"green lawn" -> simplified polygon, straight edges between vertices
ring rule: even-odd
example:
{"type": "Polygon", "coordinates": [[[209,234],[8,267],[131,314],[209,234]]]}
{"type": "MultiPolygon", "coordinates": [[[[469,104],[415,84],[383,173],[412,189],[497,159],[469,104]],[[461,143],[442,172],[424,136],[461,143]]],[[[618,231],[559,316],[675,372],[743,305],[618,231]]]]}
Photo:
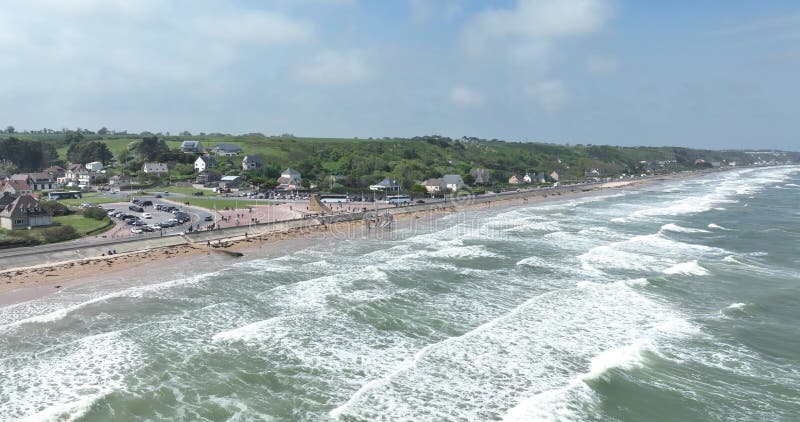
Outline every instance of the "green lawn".
{"type": "Polygon", "coordinates": [[[187,202],[194,206],[201,207],[201,208],[222,210],[226,208],[233,209],[237,207],[240,209],[245,209],[249,206],[252,206],[274,204],[274,202],[264,200],[252,201],[229,199],[217,199],[197,197],[188,197],[184,198],[172,198],[173,201],[183,204],[187,202]]]}
{"type": "Polygon", "coordinates": [[[72,215],[52,217],[54,221],[66,226],[71,226],[82,236],[87,233],[105,226],[109,221],[108,216],[102,220],[97,220],[85,217],[82,215],[77,213],[72,215]]]}
{"type": "Polygon", "coordinates": [[[84,194],[83,198],[69,199],[63,199],[58,201],[69,206],[78,206],[83,203],[100,204],[113,203],[120,202],[124,202],[127,200],[122,197],[117,198],[111,197],[101,197],[96,194],[84,194]]]}
{"type": "Polygon", "coordinates": [[[178,193],[187,195],[191,195],[197,192],[203,192],[204,195],[211,195],[215,194],[211,190],[197,189],[189,187],[182,187],[171,186],[167,187],[160,187],[151,189],[153,194],[163,194],[163,192],[178,193]]]}

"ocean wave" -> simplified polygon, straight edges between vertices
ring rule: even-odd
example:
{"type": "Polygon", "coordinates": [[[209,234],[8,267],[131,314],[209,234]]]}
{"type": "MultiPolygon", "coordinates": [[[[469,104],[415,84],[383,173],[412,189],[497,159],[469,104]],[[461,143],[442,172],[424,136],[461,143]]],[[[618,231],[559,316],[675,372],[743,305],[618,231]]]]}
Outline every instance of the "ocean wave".
{"type": "Polygon", "coordinates": [[[732,229],[729,229],[718,225],[714,223],[710,223],[707,227],[713,229],[721,230],[726,231],[732,231],[732,229]]]}
{"type": "Polygon", "coordinates": [[[681,233],[709,233],[709,231],[701,229],[697,229],[689,228],[677,225],[672,223],[664,224],[660,229],[660,233],[662,231],[667,231],[681,233]]]}
{"type": "Polygon", "coordinates": [[[672,266],[662,271],[664,274],[671,275],[691,275],[700,276],[709,274],[708,270],[699,265],[697,260],[680,263],[672,266]]]}
{"type": "Polygon", "coordinates": [[[110,390],[99,394],[89,395],[72,402],[54,405],[46,408],[33,415],[28,416],[21,420],[27,422],[64,422],[75,421],[81,418],[89,412],[94,404],[112,392],[110,390]]]}

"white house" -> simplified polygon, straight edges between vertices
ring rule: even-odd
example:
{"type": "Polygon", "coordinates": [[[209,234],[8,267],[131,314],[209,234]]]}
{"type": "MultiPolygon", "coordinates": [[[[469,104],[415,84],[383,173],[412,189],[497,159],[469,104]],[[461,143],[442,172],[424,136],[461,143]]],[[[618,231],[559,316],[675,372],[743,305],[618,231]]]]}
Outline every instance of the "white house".
{"type": "Polygon", "coordinates": [[[460,175],[451,174],[449,175],[444,175],[442,178],[447,188],[454,192],[458,190],[464,186],[464,181],[460,175]]]}
{"type": "Polygon", "coordinates": [[[205,155],[197,158],[194,163],[194,167],[197,172],[203,172],[209,169],[216,167],[216,161],[213,156],[205,155]]]}
{"type": "Polygon", "coordinates": [[[433,194],[441,192],[447,190],[447,186],[442,178],[432,178],[424,181],[423,184],[428,193],[433,194]]]}
{"type": "Polygon", "coordinates": [[[553,182],[558,182],[559,180],[559,175],[555,170],[549,175],[551,180],[555,181],[553,182]]]}
{"type": "Polygon", "coordinates": [[[375,191],[399,191],[401,187],[397,180],[387,178],[374,185],[370,185],[368,189],[375,191]]]}
{"type": "Polygon", "coordinates": [[[45,226],[52,225],[52,213],[48,208],[41,204],[37,198],[27,194],[20,196],[0,210],[0,227],[10,230],[17,229],[22,229],[30,227],[45,226]]]}
{"type": "Polygon", "coordinates": [[[147,174],[164,174],[168,173],[168,168],[166,163],[154,162],[147,162],[149,163],[144,163],[143,168],[143,172],[147,174]]]}
{"type": "Polygon", "coordinates": [[[526,183],[532,183],[533,180],[529,173],[526,173],[523,178],[523,181],[526,183]]]}
{"type": "Polygon", "coordinates": [[[88,170],[92,172],[98,172],[104,169],[104,167],[102,163],[97,161],[94,162],[86,163],[85,168],[88,170]]]}

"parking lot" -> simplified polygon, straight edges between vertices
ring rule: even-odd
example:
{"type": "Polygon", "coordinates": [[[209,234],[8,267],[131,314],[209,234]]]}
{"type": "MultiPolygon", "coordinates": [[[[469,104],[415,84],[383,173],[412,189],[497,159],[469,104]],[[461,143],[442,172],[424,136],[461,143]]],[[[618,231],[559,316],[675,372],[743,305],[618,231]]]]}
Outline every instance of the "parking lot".
{"type": "Polygon", "coordinates": [[[110,203],[103,206],[107,211],[110,217],[115,220],[118,227],[114,237],[123,237],[146,233],[155,233],[166,234],[176,232],[190,231],[194,229],[191,224],[192,216],[177,206],[169,204],[160,203],[145,199],[137,200],[133,202],[110,203]]]}

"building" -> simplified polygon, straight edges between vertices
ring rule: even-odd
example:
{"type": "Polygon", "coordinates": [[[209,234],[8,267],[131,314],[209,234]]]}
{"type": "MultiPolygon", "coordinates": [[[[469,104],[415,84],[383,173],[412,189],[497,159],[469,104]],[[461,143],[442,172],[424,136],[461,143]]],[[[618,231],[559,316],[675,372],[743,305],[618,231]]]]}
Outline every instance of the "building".
{"type": "Polygon", "coordinates": [[[57,188],[57,183],[54,177],[47,173],[43,172],[31,173],[15,174],[10,177],[11,180],[21,180],[26,182],[34,191],[41,190],[51,190],[57,188]]]}
{"type": "Polygon", "coordinates": [[[200,141],[182,141],[180,148],[181,152],[188,153],[202,153],[202,145],[200,141]]]}
{"type": "Polygon", "coordinates": [[[143,172],[147,174],[164,174],[168,173],[168,168],[166,163],[154,162],[147,162],[149,163],[144,163],[143,168],[143,172]]]}
{"type": "Polygon", "coordinates": [[[442,178],[432,178],[424,181],[423,184],[428,193],[433,194],[442,192],[447,189],[447,185],[442,178]]]}
{"type": "Polygon", "coordinates": [[[513,175],[509,178],[508,182],[509,184],[516,185],[521,183],[521,177],[520,179],[517,175],[513,175]]]}
{"type": "Polygon", "coordinates": [[[104,174],[97,172],[93,172],[85,168],[78,168],[74,173],[76,178],[75,182],[80,186],[86,186],[90,185],[96,181],[100,177],[104,174]]]}
{"type": "Polygon", "coordinates": [[[543,172],[537,172],[536,175],[536,183],[541,184],[542,184],[546,183],[547,179],[547,177],[546,173],[542,171],[543,172]]]}
{"type": "Polygon", "coordinates": [[[374,185],[370,185],[368,189],[375,191],[398,191],[401,189],[401,185],[397,181],[393,179],[386,178],[380,182],[374,185]]]}
{"type": "Polygon", "coordinates": [[[208,186],[215,182],[220,181],[221,177],[218,173],[212,170],[208,170],[198,173],[194,183],[206,186],[208,186]]]}
{"type": "Polygon", "coordinates": [[[589,178],[599,178],[601,174],[599,170],[600,169],[592,169],[584,172],[584,177],[589,178]]]}
{"type": "Polygon", "coordinates": [[[238,187],[240,184],[242,179],[241,176],[236,176],[231,175],[227,176],[222,176],[219,182],[219,187],[229,189],[238,187]]]}
{"type": "Polygon", "coordinates": [[[523,177],[523,179],[522,179],[524,183],[528,183],[528,184],[533,182],[533,178],[531,177],[529,173],[526,173],[523,177]]]}
{"type": "Polygon", "coordinates": [[[242,148],[235,144],[227,143],[221,143],[223,144],[218,144],[214,147],[212,151],[217,155],[224,156],[236,156],[242,152],[242,148]]]}
{"type": "Polygon", "coordinates": [[[300,172],[297,171],[291,168],[287,168],[281,175],[277,180],[279,189],[297,189],[301,184],[302,179],[300,172]]]}
{"type": "Polygon", "coordinates": [[[115,187],[119,189],[123,189],[131,187],[134,183],[130,177],[123,175],[115,175],[110,178],[109,183],[110,185],[115,187]]]}
{"type": "Polygon", "coordinates": [[[242,169],[245,171],[253,170],[258,168],[263,167],[264,163],[263,158],[259,155],[247,155],[243,158],[242,165],[242,169]]]}
{"type": "Polygon", "coordinates": [[[464,182],[461,176],[453,174],[445,175],[442,178],[448,189],[454,192],[464,187],[464,182]]]}
{"type": "Polygon", "coordinates": [[[194,165],[195,170],[199,173],[216,167],[216,161],[214,157],[209,155],[204,155],[199,157],[195,160],[194,165]]]}
{"type": "Polygon", "coordinates": [[[21,195],[12,202],[4,207],[0,213],[0,227],[10,230],[17,229],[24,229],[29,227],[48,226],[53,224],[52,219],[52,212],[37,199],[31,195],[21,195]]]}
{"type": "Polygon", "coordinates": [[[549,176],[552,181],[557,182],[559,181],[559,174],[554,170],[555,171],[551,172],[549,176]]]}
{"type": "Polygon", "coordinates": [[[15,198],[24,195],[29,195],[33,193],[32,187],[28,185],[25,180],[12,179],[4,182],[0,182],[0,195],[7,194],[15,198]]]}
{"type": "Polygon", "coordinates": [[[86,164],[85,167],[88,170],[92,172],[97,172],[101,171],[105,168],[104,167],[102,163],[98,161],[94,161],[96,162],[91,162],[86,164]]]}
{"type": "Polygon", "coordinates": [[[474,184],[479,185],[487,185],[491,183],[491,176],[488,170],[484,168],[475,168],[470,171],[470,175],[474,178],[474,184]]]}

